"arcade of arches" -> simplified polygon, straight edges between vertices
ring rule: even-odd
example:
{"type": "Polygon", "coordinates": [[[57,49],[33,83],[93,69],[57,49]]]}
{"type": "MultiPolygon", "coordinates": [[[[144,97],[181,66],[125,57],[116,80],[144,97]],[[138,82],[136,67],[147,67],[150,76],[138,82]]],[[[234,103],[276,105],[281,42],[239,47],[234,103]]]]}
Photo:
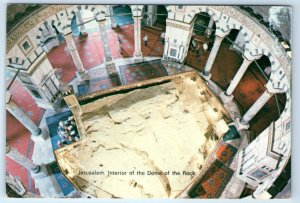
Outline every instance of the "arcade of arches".
{"type": "MultiPolygon", "coordinates": [[[[251,194],[256,198],[270,198],[278,194],[269,190],[283,171],[287,170],[290,153],[290,132],[287,128],[290,123],[290,105],[289,78],[290,73],[289,42],[283,39],[279,42],[262,21],[256,19],[259,14],[248,8],[208,6],[120,5],[109,6],[95,5],[66,5],[60,6],[49,5],[45,6],[12,7],[25,17],[17,24],[13,22],[20,16],[9,16],[7,46],[6,82],[7,98],[7,154],[6,165],[9,176],[22,182],[29,195],[47,197],[84,197],[89,196],[102,197],[100,193],[94,194],[87,188],[83,189],[86,183],[69,179],[68,173],[58,171],[65,168],[56,158],[62,157],[58,134],[55,136],[59,121],[73,117],[79,136],[79,142],[90,142],[90,138],[85,140],[94,124],[88,125],[92,116],[87,114],[87,106],[99,99],[119,94],[136,91],[141,86],[154,89],[153,85],[160,85],[158,89],[171,88],[167,84],[173,80],[179,93],[179,98],[184,98],[178,89],[188,87],[188,80],[200,82],[194,87],[200,87],[217,102],[212,111],[227,111],[224,121],[228,131],[225,135],[213,138],[200,170],[180,192],[171,191],[170,197],[189,198],[239,198],[251,194]],[[251,147],[257,147],[260,143],[272,147],[272,152],[284,158],[280,161],[276,158],[270,162],[278,163],[262,176],[256,179],[245,174],[254,174],[253,168],[243,168],[247,163],[242,155],[251,147]],[[54,170],[52,182],[47,174],[41,174],[44,168],[54,170]],[[209,171],[216,167],[220,174],[224,174],[224,180],[215,178],[216,174],[209,171]],[[215,180],[214,189],[206,184],[206,180],[215,180]],[[242,188],[234,192],[229,187],[238,184],[242,188]],[[269,45],[267,40],[271,40],[283,47],[269,45]],[[269,136],[276,137],[277,142],[269,143],[269,136]],[[190,77],[190,72],[197,73],[192,79],[181,79],[190,77]],[[274,47],[280,50],[278,55],[274,54],[274,47]],[[221,157],[226,153],[233,157],[221,157]],[[48,184],[52,185],[48,189],[44,186],[48,184]]],[[[108,118],[121,125],[122,115],[109,113],[108,118]]],[[[127,197],[117,193],[103,193],[103,197],[127,197]]],[[[139,183],[133,182],[135,188],[139,183]]],[[[140,101],[136,100],[137,107],[140,101]]],[[[129,105],[128,109],[135,108],[129,105]]],[[[183,112],[187,114],[194,112],[183,112]]]]}

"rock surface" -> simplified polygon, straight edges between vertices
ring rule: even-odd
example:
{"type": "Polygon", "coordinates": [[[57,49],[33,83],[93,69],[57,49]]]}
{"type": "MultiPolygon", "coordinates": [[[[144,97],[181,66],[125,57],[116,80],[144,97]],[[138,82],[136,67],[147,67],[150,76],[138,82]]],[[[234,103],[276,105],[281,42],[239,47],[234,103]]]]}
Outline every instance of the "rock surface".
{"type": "Polygon", "coordinates": [[[61,158],[64,164],[60,167],[68,170],[68,174],[82,190],[96,197],[143,198],[172,198],[188,185],[195,175],[199,173],[207,155],[213,149],[217,142],[216,137],[205,137],[206,133],[214,123],[223,118],[223,111],[215,111],[214,103],[201,79],[197,78],[180,78],[165,84],[137,90],[124,94],[115,95],[101,99],[83,106],[83,120],[87,133],[87,138],[65,153],[61,158]],[[94,170],[98,171],[99,175],[80,174],[94,170]],[[176,176],[173,171],[180,172],[176,176]],[[138,170],[145,174],[138,174],[138,170]],[[130,175],[133,170],[134,174],[130,175]]]}

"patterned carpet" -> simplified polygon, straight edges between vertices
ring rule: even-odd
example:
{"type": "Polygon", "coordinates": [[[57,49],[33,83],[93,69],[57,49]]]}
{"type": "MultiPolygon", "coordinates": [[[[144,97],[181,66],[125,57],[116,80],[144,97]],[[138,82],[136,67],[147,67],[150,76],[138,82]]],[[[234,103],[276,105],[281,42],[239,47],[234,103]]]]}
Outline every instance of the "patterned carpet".
{"type": "Polygon", "coordinates": [[[233,146],[225,142],[222,142],[218,148],[218,149],[215,155],[217,159],[226,164],[229,166],[231,163],[238,150],[233,146]]]}
{"type": "Polygon", "coordinates": [[[167,72],[162,64],[160,59],[156,60],[155,60],[147,62],[143,62],[134,64],[130,64],[121,66],[119,66],[120,72],[120,76],[122,83],[123,84],[127,84],[145,80],[169,75],[167,73],[167,72]]]}
{"type": "Polygon", "coordinates": [[[211,165],[206,173],[200,181],[199,181],[192,187],[188,193],[189,197],[192,198],[199,198],[203,199],[218,198],[220,197],[225,187],[231,178],[233,174],[233,171],[228,167],[221,162],[217,160],[215,160],[215,162],[211,165]]]}
{"type": "MultiPolygon", "coordinates": [[[[104,62],[104,55],[101,37],[99,33],[99,29],[97,27],[95,28],[86,29],[89,34],[88,37],[83,39],[79,37],[73,37],[76,46],[84,67],[88,70],[101,64],[104,62]]],[[[107,29],[108,36],[111,53],[113,59],[131,57],[133,56],[134,48],[134,32],[132,23],[121,27],[116,28],[112,29],[107,29]],[[121,43],[118,42],[118,35],[121,40],[121,43]]],[[[50,62],[54,69],[58,69],[61,73],[61,80],[64,82],[69,82],[76,77],[76,68],[71,55],[68,49],[67,44],[63,41],[59,46],[52,49],[47,55],[50,62]]],[[[160,37],[160,31],[153,30],[149,28],[144,28],[146,29],[142,29],[142,36],[147,35],[149,40],[148,41],[148,46],[142,45],[142,51],[144,56],[162,56],[163,52],[163,45],[161,45],[159,41],[160,37]]]]}
{"type": "Polygon", "coordinates": [[[85,82],[85,84],[81,84],[77,86],[78,90],[78,96],[80,96],[95,92],[101,90],[107,89],[121,85],[120,81],[118,76],[109,76],[105,77],[102,77],[93,79],[85,82]]]}

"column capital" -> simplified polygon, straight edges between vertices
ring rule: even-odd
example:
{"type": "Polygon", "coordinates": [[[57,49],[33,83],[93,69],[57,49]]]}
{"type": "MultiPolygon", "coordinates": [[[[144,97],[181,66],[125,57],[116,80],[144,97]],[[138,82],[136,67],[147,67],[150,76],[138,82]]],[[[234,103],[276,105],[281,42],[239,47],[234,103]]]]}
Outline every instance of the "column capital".
{"type": "Polygon", "coordinates": [[[243,54],[243,58],[247,58],[247,60],[251,60],[252,61],[260,59],[263,55],[255,55],[255,56],[251,54],[251,52],[249,50],[245,49],[243,54]]]}
{"type": "Polygon", "coordinates": [[[74,94],[74,90],[72,85],[65,84],[61,84],[63,85],[60,85],[60,89],[63,95],[64,96],[68,96],[72,94],[74,94]]]}
{"type": "Polygon", "coordinates": [[[243,57],[243,63],[251,64],[254,60],[252,57],[251,59],[247,58],[244,54],[242,57],[243,57]]]}
{"type": "Polygon", "coordinates": [[[136,21],[141,21],[142,20],[142,16],[132,16],[133,20],[136,21]]]}
{"type": "Polygon", "coordinates": [[[131,5],[130,7],[132,12],[132,16],[135,17],[142,17],[142,15],[143,7],[145,6],[141,5],[131,5]]]}
{"type": "Polygon", "coordinates": [[[225,38],[225,34],[224,36],[215,35],[215,41],[220,41],[223,42],[221,41],[225,38]]]}
{"type": "Polygon", "coordinates": [[[72,33],[68,33],[70,34],[64,35],[64,37],[66,41],[70,41],[73,40],[73,36],[72,33]]]}
{"type": "Polygon", "coordinates": [[[217,29],[216,28],[215,36],[223,39],[230,33],[230,30],[225,31],[221,30],[221,28],[217,29]]]}
{"type": "Polygon", "coordinates": [[[100,24],[104,24],[105,26],[106,20],[107,19],[99,19],[101,20],[96,20],[96,22],[100,24]]]}

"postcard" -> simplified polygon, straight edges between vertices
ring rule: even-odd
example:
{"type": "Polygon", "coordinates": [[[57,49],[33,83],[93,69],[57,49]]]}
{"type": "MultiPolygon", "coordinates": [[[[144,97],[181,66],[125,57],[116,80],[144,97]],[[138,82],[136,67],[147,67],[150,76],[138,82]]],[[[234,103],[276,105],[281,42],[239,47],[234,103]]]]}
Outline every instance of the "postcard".
{"type": "Polygon", "coordinates": [[[7,4],[6,69],[6,197],[60,198],[193,199],[278,199],[291,197],[291,22],[292,6],[218,5],[121,5],[22,4],[7,4]]]}

